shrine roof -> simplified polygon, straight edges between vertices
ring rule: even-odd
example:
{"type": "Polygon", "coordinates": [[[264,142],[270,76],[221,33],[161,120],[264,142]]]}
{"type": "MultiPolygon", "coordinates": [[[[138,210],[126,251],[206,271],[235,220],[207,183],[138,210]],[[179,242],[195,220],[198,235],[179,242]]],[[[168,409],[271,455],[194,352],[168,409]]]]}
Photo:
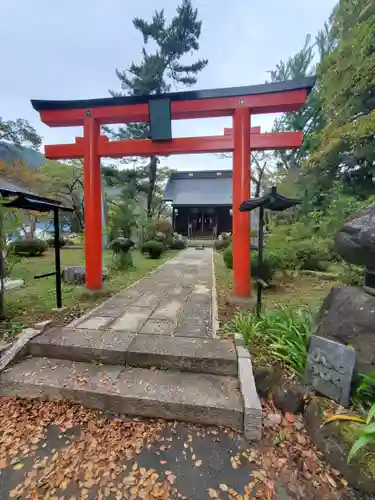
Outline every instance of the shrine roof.
{"type": "Polygon", "coordinates": [[[256,85],[226,88],[199,90],[184,91],[161,94],[134,96],[109,97],[93,99],[73,100],[31,100],[32,106],[36,111],[51,110],[62,110],[111,106],[142,104],[148,103],[149,101],[163,99],[170,99],[170,101],[182,101],[233,97],[265,94],[305,89],[311,90],[315,83],[315,77],[305,77],[297,79],[280,82],[267,83],[256,85]]]}
{"type": "Polygon", "coordinates": [[[209,206],[232,205],[232,170],[210,170],[208,171],[188,171],[172,173],[165,188],[164,195],[164,199],[171,202],[177,206],[209,206]]]}

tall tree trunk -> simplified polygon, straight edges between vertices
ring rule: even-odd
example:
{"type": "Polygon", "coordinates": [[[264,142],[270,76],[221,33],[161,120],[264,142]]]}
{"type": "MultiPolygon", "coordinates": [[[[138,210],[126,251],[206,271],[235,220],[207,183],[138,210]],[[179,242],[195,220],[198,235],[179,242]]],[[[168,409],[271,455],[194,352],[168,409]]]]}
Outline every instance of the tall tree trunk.
{"type": "Polygon", "coordinates": [[[152,156],[150,160],[149,169],[149,182],[147,196],[147,215],[150,220],[152,217],[152,205],[155,188],[156,181],[157,163],[157,158],[156,156],[152,156]]]}

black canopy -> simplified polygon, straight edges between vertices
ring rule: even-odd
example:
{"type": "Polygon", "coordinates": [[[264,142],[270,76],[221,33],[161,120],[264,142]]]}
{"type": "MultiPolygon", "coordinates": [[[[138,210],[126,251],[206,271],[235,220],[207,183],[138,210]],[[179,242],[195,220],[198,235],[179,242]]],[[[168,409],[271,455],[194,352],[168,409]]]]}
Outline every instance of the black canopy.
{"type": "Polygon", "coordinates": [[[282,211],[297,205],[301,203],[301,200],[287,198],[277,193],[277,189],[274,185],[269,193],[261,197],[250,200],[243,201],[240,206],[240,211],[252,211],[257,208],[260,207],[274,211],[282,211]]]}
{"type": "MultiPolygon", "coordinates": [[[[11,200],[1,204],[7,208],[16,208],[42,212],[46,212],[53,211],[54,219],[54,236],[55,258],[55,271],[36,276],[33,278],[38,279],[50,276],[55,276],[56,282],[56,298],[57,308],[62,308],[61,272],[60,249],[59,216],[59,210],[73,212],[72,208],[62,206],[60,202],[36,195],[26,190],[23,190],[14,184],[4,181],[0,181],[0,194],[5,198],[12,198],[11,200]]],[[[3,270],[2,254],[0,257],[1,267],[3,270]]],[[[3,276],[3,272],[1,269],[1,275],[3,276]]]]}
{"type": "Polygon", "coordinates": [[[7,187],[2,187],[0,184],[0,194],[6,198],[13,197],[11,201],[3,203],[3,206],[11,208],[17,208],[45,212],[56,210],[54,209],[73,212],[73,209],[68,207],[62,206],[60,202],[58,201],[39,196],[27,191],[22,191],[17,189],[10,189],[7,187]]]}
{"type": "MultiPolygon", "coordinates": [[[[247,200],[242,202],[239,210],[243,212],[248,211],[250,212],[259,207],[258,248],[258,268],[261,269],[263,262],[263,255],[264,233],[263,229],[264,225],[264,210],[268,209],[272,211],[282,211],[302,203],[300,200],[287,198],[277,193],[277,187],[272,187],[270,192],[263,196],[252,200],[247,200]]],[[[262,283],[258,278],[257,285],[257,315],[260,315],[261,310],[262,292],[262,283]]]]}

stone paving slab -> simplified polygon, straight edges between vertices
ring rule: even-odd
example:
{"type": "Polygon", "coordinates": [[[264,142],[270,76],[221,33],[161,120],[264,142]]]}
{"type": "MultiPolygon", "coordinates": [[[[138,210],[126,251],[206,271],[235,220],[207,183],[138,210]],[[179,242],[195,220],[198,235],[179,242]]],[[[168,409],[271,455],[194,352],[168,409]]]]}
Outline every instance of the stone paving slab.
{"type": "Polygon", "coordinates": [[[76,361],[85,361],[89,362],[94,361],[111,364],[125,364],[126,360],[126,354],[128,347],[135,337],[136,333],[109,331],[105,332],[101,332],[93,330],[84,330],[76,328],[64,327],[66,328],[55,328],[47,331],[36,338],[29,344],[29,351],[31,355],[76,361]]]}
{"type": "Polygon", "coordinates": [[[63,399],[89,407],[107,411],[112,413],[179,420],[210,425],[224,425],[241,430],[243,425],[243,404],[236,377],[171,371],[150,370],[141,368],[126,368],[116,365],[95,366],[91,363],[78,363],[63,360],[40,358],[28,358],[6,370],[0,378],[0,396],[13,396],[33,398],[39,397],[45,400],[63,399]]]}
{"type": "Polygon", "coordinates": [[[175,337],[189,337],[193,338],[200,337],[210,337],[211,328],[210,327],[210,317],[206,321],[199,317],[183,317],[180,322],[175,331],[175,337]]]}
{"type": "Polygon", "coordinates": [[[122,331],[138,332],[142,327],[147,320],[150,314],[149,309],[135,306],[132,306],[127,309],[125,313],[121,316],[111,325],[111,329],[115,330],[122,331]]]}
{"type": "Polygon", "coordinates": [[[96,316],[96,315],[83,320],[76,325],[76,328],[81,329],[89,329],[98,330],[107,327],[114,320],[110,317],[108,317],[96,316]]]}
{"type": "Polygon", "coordinates": [[[156,319],[160,319],[177,320],[183,308],[184,303],[174,298],[169,298],[164,299],[159,305],[159,307],[152,313],[151,318],[156,319]]]}
{"type": "Polygon", "coordinates": [[[156,319],[150,318],[152,319],[148,319],[141,329],[139,333],[150,334],[154,334],[156,335],[161,334],[165,336],[172,335],[176,328],[176,323],[174,320],[166,319],[156,319]]]}
{"type": "Polygon", "coordinates": [[[140,367],[154,367],[164,369],[176,369],[202,373],[207,373],[225,375],[237,375],[237,360],[235,348],[233,342],[226,340],[198,339],[194,339],[179,337],[167,337],[164,335],[146,335],[138,334],[128,348],[127,357],[127,364],[140,367]]]}

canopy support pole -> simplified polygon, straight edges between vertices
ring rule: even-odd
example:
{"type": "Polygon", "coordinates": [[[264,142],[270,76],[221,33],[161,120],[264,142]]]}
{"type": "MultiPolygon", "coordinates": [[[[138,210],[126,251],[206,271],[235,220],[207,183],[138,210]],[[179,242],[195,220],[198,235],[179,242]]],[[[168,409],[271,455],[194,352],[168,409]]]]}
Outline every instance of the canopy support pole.
{"type": "MultiPolygon", "coordinates": [[[[264,234],[264,207],[261,205],[259,208],[259,217],[258,240],[258,272],[262,272],[261,271],[263,264],[263,256],[264,234]]],[[[260,315],[262,306],[262,282],[258,277],[257,284],[257,304],[256,311],[258,316],[260,315]]]]}
{"type": "Polygon", "coordinates": [[[59,215],[59,211],[56,207],[53,211],[54,219],[54,240],[55,260],[56,282],[56,301],[57,307],[59,310],[62,306],[61,271],[60,246],[60,238],[59,215]]]}

